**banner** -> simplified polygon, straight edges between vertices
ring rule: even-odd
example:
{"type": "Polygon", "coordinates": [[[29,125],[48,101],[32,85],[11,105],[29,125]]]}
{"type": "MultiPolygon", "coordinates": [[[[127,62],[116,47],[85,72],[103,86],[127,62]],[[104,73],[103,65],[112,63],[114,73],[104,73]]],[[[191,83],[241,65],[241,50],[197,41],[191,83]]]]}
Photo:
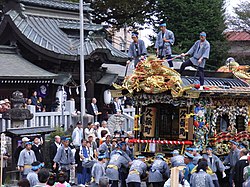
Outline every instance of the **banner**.
{"type": "Polygon", "coordinates": [[[146,137],[155,137],[155,133],[156,119],[156,108],[152,107],[146,107],[144,118],[143,123],[144,121],[143,132],[143,136],[146,137]]]}

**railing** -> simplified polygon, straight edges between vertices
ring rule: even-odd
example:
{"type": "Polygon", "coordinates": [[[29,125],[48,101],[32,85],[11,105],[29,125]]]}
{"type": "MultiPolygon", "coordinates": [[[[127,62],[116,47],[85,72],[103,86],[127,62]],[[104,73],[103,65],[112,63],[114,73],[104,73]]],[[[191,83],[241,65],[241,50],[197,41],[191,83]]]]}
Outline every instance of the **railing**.
{"type": "MultiPolygon", "coordinates": [[[[75,109],[75,105],[74,101],[66,101],[66,105],[65,110],[67,110],[62,113],[63,112],[35,112],[35,106],[28,106],[28,108],[34,116],[33,119],[27,121],[26,119],[24,122],[24,127],[32,127],[49,126],[52,128],[61,127],[62,125],[66,131],[70,126],[71,125],[75,125],[78,120],[80,120],[80,116],[78,115],[71,115],[73,114],[75,109]]],[[[123,116],[125,119],[124,128],[122,128],[126,131],[133,131],[134,125],[135,108],[125,108],[127,109],[123,109],[123,116]]],[[[6,120],[2,118],[2,114],[0,114],[0,132],[4,132],[9,128],[11,128],[11,122],[10,120],[6,120]]],[[[87,120],[84,124],[88,124],[86,122],[93,121],[93,117],[89,116],[87,120]]]]}
{"type": "Polygon", "coordinates": [[[135,108],[125,108],[127,109],[123,109],[123,115],[125,119],[124,130],[127,131],[133,131],[134,125],[134,124],[135,108]]]}
{"type": "MultiPolygon", "coordinates": [[[[30,105],[28,108],[34,116],[33,119],[24,121],[24,127],[32,127],[49,126],[52,128],[58,127],[62,127],[66,130],[71,126],[69,125],[74,125],[79,120],[79,116],[77,115],[71,115],[73,114],[75,109],[75,105],[74,101],[66,101],[65,110],[64,112],[36,112],[35,110],[35,106],[30,105]]],[[[9,128],[11,128],[11,122],[10,120],[6,120],[2,118],[2,114],[0,114],[0,132],[4,132],[9,128]]]]}

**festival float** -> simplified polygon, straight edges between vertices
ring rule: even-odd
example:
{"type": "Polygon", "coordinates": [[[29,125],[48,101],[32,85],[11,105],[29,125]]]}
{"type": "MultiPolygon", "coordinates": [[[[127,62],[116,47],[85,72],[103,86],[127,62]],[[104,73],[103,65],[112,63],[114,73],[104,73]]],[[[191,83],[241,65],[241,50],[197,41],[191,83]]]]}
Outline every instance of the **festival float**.
{"type": "Polygon", "coordinates": [[[217,155],[223,155],[228,153],[230,149],[229,144],[229,140],[234,140],[249,148],[250,126],[249,119],[250,105],[249,101],[250,95],[250,75],[247,71],[249,70],[249,66],[240,66],[237,62],[232,62],[222,67],[216,72],[205,73],[205,85],[203,90],[199,90],[198,78],[193,76],[181,76],[178,72],[163,65],[163,60],[160,60],[155,57],[149,57],[145,60],[139,62],[132,75],[126,77],[121,85],[113,84],[115,88],[122,91],[123,95],[129,96],[134,99],[136,110],[136,114],[134,117],[134,129],[135,139],[129,141],[140,145],[137,151],[141,152],[148,151],[152,151],[170,153],[171,150],[178,148],[183,151],[186,146],[194,145],[202,151],[208,146],[213,146],[214,150],[217,155]]]}

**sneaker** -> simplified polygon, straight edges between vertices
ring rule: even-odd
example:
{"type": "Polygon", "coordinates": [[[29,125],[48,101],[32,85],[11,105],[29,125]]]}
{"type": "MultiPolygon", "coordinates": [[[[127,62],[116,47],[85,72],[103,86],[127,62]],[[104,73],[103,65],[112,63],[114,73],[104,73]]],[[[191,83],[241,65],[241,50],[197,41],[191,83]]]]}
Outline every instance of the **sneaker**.
{"type": "Polygon", "coordinates": [[[204,90],[203,86],[199,86],[201,87],[197,90],[204,90]]]}
{"type": "Polygon", "coordinates": [[[79,184],[78,187],[85,187],[85,185],[81,184],[79,184]]]}

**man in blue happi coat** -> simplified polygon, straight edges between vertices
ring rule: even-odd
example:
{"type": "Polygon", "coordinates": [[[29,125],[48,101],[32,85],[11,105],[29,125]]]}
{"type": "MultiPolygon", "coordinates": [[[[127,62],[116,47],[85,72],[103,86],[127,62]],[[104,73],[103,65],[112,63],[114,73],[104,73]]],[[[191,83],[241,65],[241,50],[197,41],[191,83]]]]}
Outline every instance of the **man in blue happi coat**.
{"type": "MultiPolygon", "coordinates": [[[[170,29],[169,31],[166,27],[166,23],[165,22],[161,22],[159,26],[161,31],[157,34],[157,36],[155,44],[156,51],[158,58],[163,59],[165,56],[166,58],[167,59],[171,59],[172,51],[171,47],[174,43],[175,39],[174,34],[170,29]]],[[[172,60],[169,60],[168,63],[170,68],[173,68],[173,65],[172,60]]]]}
{"type": "Polygon", "coordinates": [[[182,74],[182,73],[187,66],[194,66],[198,68],[199,74],[200,86],[200,90],[204,89],[203,88],[204,82],[204,70],[205,64],[207,59],[209,59],[210,49],[210,44],[206,39],[206,34],[205,32],[201,32],[200,35],[200,40],[196,41],[195,43],[190,49],[187,53],[183,53],[180,55],[185,56],[192,56],[182,64],[180,70],[180,74],[182,74]]]}
{"type": "Polygon", "coordinates": [[[146,49],[144,41],[138,38],[139,34],[137,31],[136,31],[132,32],[132,33],[131,37],[133,41],[130,45],[129,49],[128,54],[129,59],[134,61],[134,67],[136,67],[136,66],[140,60],[142,56],[148,55],[147,54],[147,49],[146,49]]]}

